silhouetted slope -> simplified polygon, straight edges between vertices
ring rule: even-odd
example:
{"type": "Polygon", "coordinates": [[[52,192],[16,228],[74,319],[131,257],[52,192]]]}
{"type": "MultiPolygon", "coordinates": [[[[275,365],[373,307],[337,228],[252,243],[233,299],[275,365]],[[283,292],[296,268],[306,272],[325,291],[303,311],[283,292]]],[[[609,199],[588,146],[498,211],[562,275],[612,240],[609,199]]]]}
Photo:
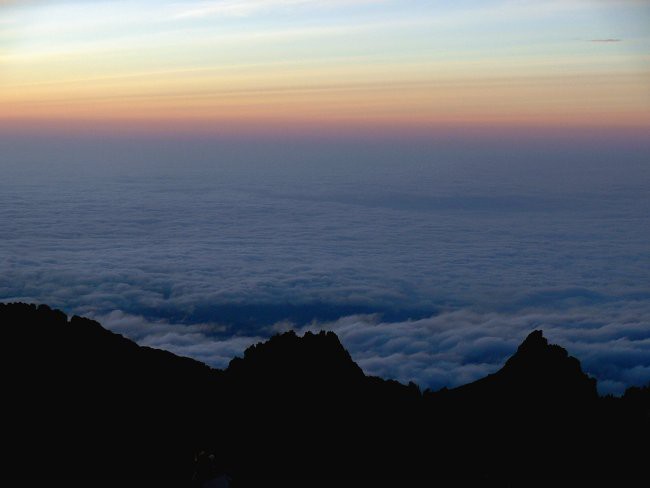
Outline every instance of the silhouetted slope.
{"type": "Polygon", "coordinates": [[[567,351],[560,346],[548,344],[541,331],[534,331],[524,341],[513,356],[509,358],[501,370],[475,382],[441,393],[449,399],[459,399],[486,404],[502,404],[506,402],[519,404],[544,402],[547,407],[558,404],[564,408],[577,407],[583,404],[595,401],[598,397],[595,379],[591,378],[583,372],[577,359],[568,355],[567,351]]]}
{"type": "Polygon", "coordinates": [[[406,445],[407,439],[416,427],[408,417],[393,423],[394,414],[420,398],[419,390],[376,378],[367,378],[333,333],[306,334],[303,338],[290,331],[246,350],[243,359],[234,359],[226,371],[229,388],[229,398],[234,399],[235,417],[244,418],[235,439],[219,457],[235,457],[228,463],[239,486],[383,486],[409,477],[390,469],[378,469],[378,465],[407,464],[414,459],[403,459],[415,447],[406,445]],[[401,452],[396,452],[393,445],[388,449],[387,442],[403,444],[401,452]],[[403,431],[402,426],[410,426],[410,430],[403,431]]]}
{"type": "Polygon", "coordinates": [[[23,485],[192,487],[220,474],[230,476],[234,487],[499,486],[644,486],[650,416],[649,387],[630,389],[622,399],[596,397],[595,381],[582,372],[579,362],[559,346],[549,345],[538,330],[532,333],[498,373],[457,389],[421,393],[417,387],[365,376],[333,333],[283,334],[247,349],[243,358],[235,358],[225,371],[214,370],[194,360],[137,345],[90,320],[67,316],[44,306],[0,304],[6,436],[10,454],[7,477],[17,475],[23,485]]]}
{"type": "Polygon", "coordinates": [[[28,486],[59,480],[73,486],[180,486],[193,475],[195,447],[212,435],[205,429],[205,421],[213,412],[211,404],[220,388],[222,374],[194,360],[179,357],[167,352],[138,346],[131,341],[105,330],[96,322],[75,316],[68,322],[65,315],[44,306],[0,305],[2,329],[4,371],[8,386],[6,421],[14,428],[12,452],[17,466],[21,466],[20,475],[28,486]]]}
{"type": "MultiPolygon", "coordinates": [[[[600,442],[592,443],[599,434],[596,425],[600,424],[596,381],[583,372],[578,360],[568,355],[567,351],[559,346],[548,344],[541,331],[533,331],[499,371],[468,385],[425,395],[431,409],[436,411],[454,425],[453,429],[444,431],[446,445],[454,446],[474,460],[473,471],[465,473],[463,477],[466,484],[480,483],[492,486],[508,486],[514,483],[518,486],[579,486],[587,482],[593,482],[592,475],[587,468],[600,454],[592,446],[604,447],[600,442]]],[[[462,471],[464,462],[459,464],[455,457],[446,462],[462,471]]]]}

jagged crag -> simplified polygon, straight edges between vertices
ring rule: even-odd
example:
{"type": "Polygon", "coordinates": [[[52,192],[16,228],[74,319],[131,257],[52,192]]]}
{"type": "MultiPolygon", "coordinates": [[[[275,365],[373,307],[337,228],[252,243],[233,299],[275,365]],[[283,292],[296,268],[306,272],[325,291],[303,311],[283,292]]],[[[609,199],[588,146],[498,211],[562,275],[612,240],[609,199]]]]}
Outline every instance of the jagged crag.
{"type": "Polygon", "coordinates": [[[559,346],[549,345],[540,331],[532,332],[499,372],[460,388],[422,393],[417,386],[365,376],[333,333],[282,334],[250,348],[222,371],[171,353],[140,346],[90,320],[66,315],[42,305],[0,304],[3,358],[3,431],[6,486],[221,487],[228,478],[232,487],[412,487],[647,486],[650,431],[650,387],[629,389],[622,398],[598,398],[595,381],[582,372],[579,362],[559,346]]]}

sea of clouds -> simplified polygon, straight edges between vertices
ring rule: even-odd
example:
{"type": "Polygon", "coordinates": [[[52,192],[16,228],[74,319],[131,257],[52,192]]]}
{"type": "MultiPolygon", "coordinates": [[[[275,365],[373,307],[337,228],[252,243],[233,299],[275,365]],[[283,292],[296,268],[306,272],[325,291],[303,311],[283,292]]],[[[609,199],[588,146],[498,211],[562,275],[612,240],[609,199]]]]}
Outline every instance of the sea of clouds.
{"type": "Polygon", "coordinates": [[[418,383],[425,388],[460,385],[496,370],[531,330],[542,328],[549,339],[566,347],[598,381],[601,392],[621,393],[626,386],[650,382],[650,173],[645,152],[637,148],[460,143],[369,144],[269,141],[256,144],[216,142],[2,141],[2,177],[0,185],[0,301],[44,302],[69,312],[95,317],[108,327],[146,345],[168,349],[222,367],[252,343],[284,330],[334,330],[367,373],[418,383]]]}

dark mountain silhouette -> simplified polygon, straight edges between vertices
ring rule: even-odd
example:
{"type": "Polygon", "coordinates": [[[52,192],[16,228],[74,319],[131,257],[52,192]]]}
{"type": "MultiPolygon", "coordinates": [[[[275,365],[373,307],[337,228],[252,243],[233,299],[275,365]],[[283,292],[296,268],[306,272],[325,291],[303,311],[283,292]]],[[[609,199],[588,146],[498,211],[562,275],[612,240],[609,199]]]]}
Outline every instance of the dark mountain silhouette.
{"type": "Polygon", "coordinates": [[[19,485],[163,487],[216,486],[250,487],[553,486],[646,486],[650,413],[650,386],[629,389],[622,398],[598,398],[595,381],[582,372],[579,362],[559,346],[549,345],[540,331],[532,332],[499,372],[460,388],[422,393],[417,386],[365,376],[333,333],[306,334],[303,338],[290,331],[247,349],[243,358],[233,359],[226,371],[215,370],[193,360],[138,345],[104,329],[96,322],[35,305],[0,304],[4,394],[5,479],[19,485]]]}
{"type": "Polygon", "coordinates": [[[596,380],[583,373],[579,362],[576,358],[569,356],[566,350],[559,346],[549,344],[540,331],[534,331],[524,341],[513,356],[509,358],[501,370],[475,382],[450,391],[440,392],[446,399],[455,401],[461,399],[466,401],[479,402],[484,406],[496,404],[501,408],[503,403],[528,404],[543,402],[547,408],[558,406],[564,408],[577,407],[594,401],[597,397],[596,380]]]}

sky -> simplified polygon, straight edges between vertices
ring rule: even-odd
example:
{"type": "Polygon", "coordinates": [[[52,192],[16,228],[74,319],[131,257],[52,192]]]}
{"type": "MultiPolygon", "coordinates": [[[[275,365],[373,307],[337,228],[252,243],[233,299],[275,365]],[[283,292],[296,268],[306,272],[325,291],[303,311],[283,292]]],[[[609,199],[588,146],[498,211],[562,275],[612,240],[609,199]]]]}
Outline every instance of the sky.
{"type": "Polygon", "coordinates": [[[231,0],[196,1],[142,0],[116,1],[25,1],[0,1],[0,126],[6,130],[134,133],[243,134],[364,134],[413,135],[461,128],[489,132],[586,130],[605,127],[611,134],[646,135],[650,121],[650,2],[641,0],[489,0],[485,1],[363,0],[231,0]]]}
{"type": "Polygon", "coordinates": [[[366,372],[434,389],[456,386],[496,371],[532,329],[542,329],[551,341],[565,346],[599,382],[601,393],[621,394],[626,387],[650,382],[650,0],[488,0],[426,1],[420,0],[0,1],[0,300],[45,303],[69,313],[88,316],[144,345],[163,348],[221,368],[251,344],[285,330],[334,330],[366,372]]]}

